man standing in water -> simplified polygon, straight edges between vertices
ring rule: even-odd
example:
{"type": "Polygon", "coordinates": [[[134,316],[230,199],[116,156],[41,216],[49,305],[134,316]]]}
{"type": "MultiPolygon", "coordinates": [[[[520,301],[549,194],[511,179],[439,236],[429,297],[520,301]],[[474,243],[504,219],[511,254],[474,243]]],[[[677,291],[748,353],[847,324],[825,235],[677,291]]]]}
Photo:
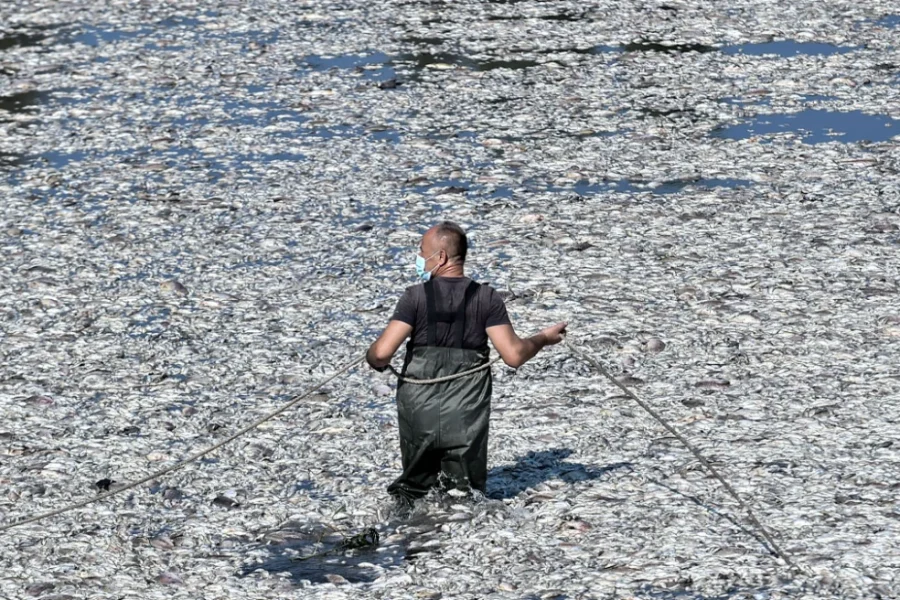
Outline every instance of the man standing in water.
{"type": "MultiPolygon", "coordinates": [[[[456,374],[485,364],[489,358],[488,338],[507,365],[517,369],[546,346],[559,343],[565,333],[566,323],[554,325],[527,339],[520,338],[513,329],[503,301],[497,292],[487,285],[479,285],[463,275],[468,245],[465,232],[455,223],[444,221],[429,229],[422,237],[416,262],[417,275],[425,282],[406,289],[387,327],[367,351],[367,361],[375,370],[384,370],[403,341],[409,338],[402,374],[412,379],[432,379],[456,374]]],[[[462,490],[475,489],[484,492],[487,478],[487,448],[492,380],[489,368],[462,377],[437,384],[399,383],[397,393],[399,428],[403,473],[387,490],[397,497],[409,501],[424,496],[442,474],[442,485],[462,490]]]]}

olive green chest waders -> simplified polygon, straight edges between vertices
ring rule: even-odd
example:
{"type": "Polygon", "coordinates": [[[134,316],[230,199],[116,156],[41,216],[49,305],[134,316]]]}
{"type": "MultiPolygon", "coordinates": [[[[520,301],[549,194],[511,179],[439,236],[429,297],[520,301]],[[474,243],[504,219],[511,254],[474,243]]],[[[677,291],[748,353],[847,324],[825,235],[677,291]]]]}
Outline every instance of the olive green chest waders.
{"type": "MultiPolygon", "coordinates": [[[[439,475],[443,474],[442,485],[464,489],[473,488],[484,492],[487,475],[487,447],[492,381],[490,369],[480,371],[454,380],[433,384],[399,383],[397,393],[398,417],[403,473],[387,490],[393,494],[409,499],[421,497],[438,482],[439,475]]],[[[431,379],[455,374],[485,364],[488,360],[488,349],[467,349],[463,347],[467,306],[480,285],[472,281],[466,289],[465,295],[456,312],[438,312],[435,307],[435,290],[432,280],[424,284],[426,298],[427,346],[408,344],[402,375],[415,379],[431,379]],[[455,340],[453,347],[437,346],[437,322],[449,323],[455,340]]]]}

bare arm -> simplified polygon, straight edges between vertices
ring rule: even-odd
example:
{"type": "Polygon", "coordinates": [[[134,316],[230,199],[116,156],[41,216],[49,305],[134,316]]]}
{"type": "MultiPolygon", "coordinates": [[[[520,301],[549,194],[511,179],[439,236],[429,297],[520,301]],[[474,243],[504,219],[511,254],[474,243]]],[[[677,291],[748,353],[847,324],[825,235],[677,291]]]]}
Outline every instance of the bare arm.
{"type": "Polygon", "coordinates": [[[486,331],[492,343],[506,364],[511,367],[518,368],[533,357],[543,348],[548,345],[552,345],[561,342],[567,323],[560,323],[544,329],[535,335],[524,339],[518,336],[511,325],[499,325],[487,328],[486,331]]]}
{"type": "Polygon", "coordinates": [[[367,352],[366,359],[369,365],[374,369],[381,370],[389,364],[391,359],[400,346],[412,332],[412,326],[402,321],[396,320],[391,320],[383,332],[379,337],[370,347],[367,352]]]}

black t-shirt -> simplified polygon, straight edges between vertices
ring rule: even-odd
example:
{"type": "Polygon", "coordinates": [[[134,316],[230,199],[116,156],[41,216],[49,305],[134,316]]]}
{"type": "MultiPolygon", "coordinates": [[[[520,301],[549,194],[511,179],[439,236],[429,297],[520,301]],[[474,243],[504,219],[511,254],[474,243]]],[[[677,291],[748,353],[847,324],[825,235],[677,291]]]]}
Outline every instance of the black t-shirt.
{"type": "MultiPolygon", "coordinates": [[[[472,297],[466,311],[466,318],[463,347],[469,349],[486,349],[488,339],[486,328],[499,325],[511,324],[505,305],[498,292],[486,284],[482,284],[472,297]]],[[[410,342],[414,345],[427,345],[426,297],[423,283],[407,288],[398,303],[391,320],[398,320],[413,326],[410,342]]],[[[466,277],[435,277],[434,281],[435,305],[437,312],[455,312],[464,298],[466,288],[472,280],[466,277]]],[[[436,327],[437,345],[443,347],[454,347],[457,323],[437,322],[436,327]]]]}

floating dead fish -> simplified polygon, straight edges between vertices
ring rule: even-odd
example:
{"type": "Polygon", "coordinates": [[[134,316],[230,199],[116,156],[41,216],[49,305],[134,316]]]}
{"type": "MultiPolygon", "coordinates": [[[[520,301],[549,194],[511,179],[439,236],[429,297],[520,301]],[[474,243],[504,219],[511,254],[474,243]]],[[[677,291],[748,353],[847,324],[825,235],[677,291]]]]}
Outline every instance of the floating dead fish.
{"type": "Polygon", "coordinates": [[[49,406],[54,404],[54,400],[50,396],[42,395],[34,395],[25,399],[26,403],[36,406],[49,406]]]}
{"type": "Polygon", "coordinates": [[[643,380],[641,395],[709,454],[812,575],[790,576],[733,522],[741,517],[676,443],[647,445],[665,433],[627,397],[556,346],[515,372],[496,364],[486,498],[425,501],[403,520],[386,510],[386,486],[400,473],[394,383],[361,368],[327,384],[329,389],[196,463],[110,500],[13,531],[1,548],[3,597],[28,597],[28,584],[56,583],[37,595],[134,597],[147,588],[226,597],[635,597],[900,598],[896,573],[896,463],[898,299],[898,30],[896,2],[579,3],[575,2],[321,2],[64,2],[0,2],[0,402],[4,432],[0,439],[0,511],[4,522],[102,493],[95,475],[118,479],[109,489],[176,463],[285,402],[361,354],[389,319],[403,288],[416,283],[412,261],[423,229],[440,218],[458,221],[471,233],[467,272],[501,291],[517,331],[527,335],[558,319],[603,362],[643,380]],[[331,555],[303,573],[291,557],[331,546],[371,525],[390,543],[331,555]],[[185,583],[169,590],[155,578],[164,570],[185,583]],[[213,502],[229,485],[240,491],[226,505],[213,502]],[[428,549],[406,562],[405,545],[428,549]]]}
{"type": "Polygon", "coordinates": [[[157,580],[160,584],[165,585],[183,585],[184,583],[183,579],[177,574],[170,571],[166,571],[157,576],[157,580]]]}
{"type": "Polygon", "coordinates": [[[657,354],[663,351],[666,347],[665,343],[661,340],[657,338],[651,338],[647,340],[645,347],[646,347],[646,351],[652,354],[657,354]]]}
{"type": "Polygon", "coordinates": [[[182,295],[186,295],[189,293],[187,288],[183,284],[176,280],[169,280],[160,284],[160,288],[163,292],[167,292],[182,295]]]}
{"type": "Polygon", "coordinates": [[[722,379],[712,379],[710,380],[705,380],[699,381],[694,384],[695,388],[703,390],[716,390],[729,388],[731,385],[730,381],[722,379]]]}
{"type": "Polygon", "coordinates": [[[217,495],[212,502],[212,504],[223,507],[228,509],[237,508],[241,506],[237,501],[233,499],[223,495],[217,495]]]}

